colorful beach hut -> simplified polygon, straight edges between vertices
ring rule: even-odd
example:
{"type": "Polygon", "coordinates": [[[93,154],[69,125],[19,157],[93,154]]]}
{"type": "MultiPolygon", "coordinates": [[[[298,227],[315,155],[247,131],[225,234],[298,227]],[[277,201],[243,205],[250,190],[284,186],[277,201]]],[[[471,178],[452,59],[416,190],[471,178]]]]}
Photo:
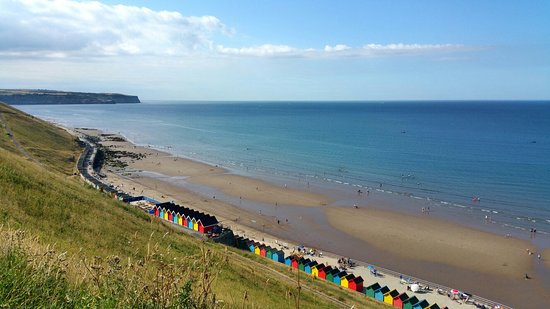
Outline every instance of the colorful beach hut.
{"type": "Polygon", "coordinates": [[[311,262],[311,260],[307,258],[301,258],[299,261],[299,270],[304,271],[305,265],[311,262]]]}
{"type": "Polygon", "coordinates": [[[271,259],[272,259],[272,253],[274,250],[274,249],[268,246],[266,248],[266,258],[271,259]]]}
{"type": "Polygon", "coordinates": [[[403,300],[403,305],[402,309],[412,309],[419,301],[416,296],[414,296],[409,298],[404,301],[403,300]]]}
{"type": "Polygon", "coordinates": [[[370,297],[373,298],[374,298],[374,292],[382,287],[377,282],[371,285],[366,287],[365,289],[366,293],[365,294],[370,297]]]}
{"type": "Polygon", "coordinates": [[[266,246],[264,245],[260,245],[259,250],[260,248],[260,253],[259,255],[263,257],[266,257],[266,246]]]}
{"type": "Polygon", "coordinates": [[[180,214],[177,215],[177,220],[178,220],[177,224],[181,226],[182,224],[183,226],[183,222],[182,215],[180,214]]]}
{"type": "Polygon", "coordinates": [[[251,241],[248,246],[248,247],[250,251],[251,252],[255,253],[256,245],[255,243],[251,241]]]}
{"type": "Polygon", "coordinates": [[[287,256],[289,257],[286,257],[284,261],[285,261],[285,265],[287,266],[292,267],[292,263],[294,260],[295,259],[291,256],[287,256]]]}
{"type": "Polygon", "coordinates": [[[219,223],[217,219],[213,216],[207,215],[205,215],[197,221],[198,227],[198,231],[204,234],[208,233],[214,229],[218,224],[219,223]]]}
{"type": "Polygon", "coordinates": [[[272,260],[273,260],[280,263],[285,263],[284,252],[280,250],[274,250],[272,253],[272,260]]]}
{"type": "Polygon", "coordinates": [[[177,214],[179,213],[173,212],[172,217],[173,215],[173,223],[178,224],[178,217],[181,215],[177,214]]]}
{"type": "Polygon", "coordinates": [[[390,305],[393,305],[393,299],[399,295],[399,293],[396,289],[389,291],[388,293],[384,294],[384,302],[390,305]]]}
{"type": "Polygon", "coordinates": [[[419,302],[412,306],[414,307],[411,308],[416,309],[425,309],[429,307],[429,302],[424,299],[424,300],[419,301],[419,302]]]}
{"type": "Polygon", "coordinates": [[[261,255],[261,248],[262,244],[261,246],[259,243],[255,244],[254,251],[254,253],[257,255],[261,255]]]}
{"type": "Polygon", "coordinates": [[[339,284],[343,287],[348,288],[349,286],[349,281],[353,280],[356,277],[353,274],[349,274],[341,278],[341,283],[339,284]]]}
{"type": "Polygon", "coordinates": [[[304,272],[306,272],[308,274],[312,274],[312,267],[316,266],[318,263],[315,261],[310,261],[310,262],[304,265],[304,272]]]}
{"type": "Polygon", "coordinates": [[[379,301],[382,302],[384,301],[384,294],[388,293],[391,290],[386,286],[384,286],[374,292],[374,298],[379,301]]]}
{"type": "Polygon", "coordinates": [[[334,268],[330,270],[325,272],[326,274],[326,280],[330,282],[334,282],[334,278],[340,271],[339,269],[335,268],[334,268]]]}
{"type": "Polygon", "coordinates": [[[353,278],[353,280],[349,281],[348,279],[348,288],[349,288],[355,291],[362,292],[363,290],[363,283],[364,281],[362,277],[360,276],[353,278]]]}
{"type": "Polygon", "coordinates": [[[403,308],[403,302],[409,298],[407,294],[406,293],[402,293],[395,297],[394,296],[393,302],[393,306],[396,308],[403,308]]]}
{"type": "Polygon", "coordinates": [[[291,265],[292,268],[294,268],[298,269],[299,267],[299,260],[296,258],[292,258],[291,265]]]}
{"type": "Polygon", "coordinates": [[[154,211],[154,216],[159,217],[160,215],[160,211],[158,207],[156,206],[153,207],[154,211]]]}
{"type": "Polygon", "coordinates": [[[338,285],[341,285],[341,278],[346,276],[348,274],[344,271],[341,271],[333,275],[333,282],[338,285]]]}
{"type": "Polygon", "coordinates": [[[318,278],[320,278],[324,280],[327,280],[327,273],[328,273],[333,270],[331,266],[327,266],[321,269],[318,269],[318,278]]]}
{"type": "Polygon", "coordinates": [[[434,304],[433,304],[428,307],[426,308],[429,309],[442,309],[438,306],[440,305],[434,304]]]}
{"type": "Polygon", "coordinates": [[[199,230],[198,227],[198,221],[194,218],[192,218],[193,228],[193,230],[197,231],[199,230]]]}
{"type": "Polygon", "coordinates": [[[312,276],[317,277],[319,277],[319,270],[323,269],[325,266],[325,265],[321,263],[321,264],[316,265],[312,266],[311,271],[312,276]]]}

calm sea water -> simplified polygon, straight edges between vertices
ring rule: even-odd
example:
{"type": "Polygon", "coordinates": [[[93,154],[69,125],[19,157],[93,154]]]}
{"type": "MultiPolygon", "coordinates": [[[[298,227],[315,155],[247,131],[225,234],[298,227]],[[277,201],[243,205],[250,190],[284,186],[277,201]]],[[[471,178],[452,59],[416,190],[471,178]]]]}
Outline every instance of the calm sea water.
{"type": "Polygon", "coordinates": [[[92,127],[120,133],[137,143],[163,148],[177,154],[259,176],[277,175],[322,182],[335,186],[372,187],[408,194],[418,199],[425,198],[449,207],[471,209],[476,208],[506,224],[523,228],[536,227],[541,232],[550,231],[550,102],[377,102],[355,103],[339,102],[323,103],[281,102],[211,103],[167,102],[147,102],[142,104],[35,106],[16,106],[28,113],[72,127],[92,127]],[[480,202],[472,203],[472,196],[480,197],[480,202]]]}

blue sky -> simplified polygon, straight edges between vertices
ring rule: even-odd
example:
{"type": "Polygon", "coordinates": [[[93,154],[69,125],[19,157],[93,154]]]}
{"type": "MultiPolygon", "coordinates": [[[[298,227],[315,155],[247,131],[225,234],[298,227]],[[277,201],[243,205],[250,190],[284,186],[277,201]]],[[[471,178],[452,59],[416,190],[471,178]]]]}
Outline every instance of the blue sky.
{"type": "Polygon", "coordinates": [[[373,100],[550,99],[550,1],[226,1],[205,0],[189,1],[107,1],[95,2],[62,0],[48,1],[0,0],[0,88],[45,88],[79,91],[104,91],[136,94],[145,99],[218,100],[373,100]]]}

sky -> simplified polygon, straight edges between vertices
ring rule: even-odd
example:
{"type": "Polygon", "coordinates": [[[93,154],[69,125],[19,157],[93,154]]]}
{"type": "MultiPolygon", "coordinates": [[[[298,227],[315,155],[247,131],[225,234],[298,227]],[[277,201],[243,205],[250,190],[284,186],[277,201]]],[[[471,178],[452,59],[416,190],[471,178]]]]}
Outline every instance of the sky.
{"type": "Polygon", "coordinates": [[[61,0],[0,0],[0,88],[23,88],[136,94],[143,100],[465,100],[550,100],[550,1],[465,0],[403,1],[366,0],[348,1],[181,0],[87,1],[61,0]]]}

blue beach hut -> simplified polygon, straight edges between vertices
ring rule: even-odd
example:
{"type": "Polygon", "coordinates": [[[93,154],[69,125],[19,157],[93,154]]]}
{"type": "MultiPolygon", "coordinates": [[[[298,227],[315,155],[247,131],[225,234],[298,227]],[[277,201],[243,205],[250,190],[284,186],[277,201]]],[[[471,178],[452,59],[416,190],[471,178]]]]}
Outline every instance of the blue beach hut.
{"type": "Polygon", "coordinates": [[[343,271],[341,271],[334,275],[333,276],[333,282],[338,285],[341,285],[341,277],[345,277],[347,274],[347,272],[343,271]]]}
{"type": "Polygon", "coordinates": [[[318,264],[316,261],[312,261],[308,263],[304,266],[304,271],[308,274],[312,274],[312,267],[318,264]]]}
{"type": "Polygon", "coordinates": [[[390,291],[390,289],[386,286],[384,286],[378,289],[379,290],[374,291],[374,298],[379,301],[382,302],[384,302],[384,295],[390,291]]]}
{"type": "Polygon", "coordinates": [[[194,226],[192,218],[188,217],[187,216],[188,220],[187,218],[187,225],[188,223],[187,227],[190,229],[193,229],[193,225],[194,226]]]}
{"type": "Polygon", "coordinates": [[[287,256],[289,257],[286,257],[284,261],[286,263],[284,264],[290,267],[292,266],[292,262],[293,258],[292,256],[287,256]]]}
{"type": "Polygon", "coordinates": [[[274,249],[272,253],[272,259],[277,262],[281,263],[285,263],[286,265],[284,257],[284,252],[280,250],[276,250],[274,249]]]}

